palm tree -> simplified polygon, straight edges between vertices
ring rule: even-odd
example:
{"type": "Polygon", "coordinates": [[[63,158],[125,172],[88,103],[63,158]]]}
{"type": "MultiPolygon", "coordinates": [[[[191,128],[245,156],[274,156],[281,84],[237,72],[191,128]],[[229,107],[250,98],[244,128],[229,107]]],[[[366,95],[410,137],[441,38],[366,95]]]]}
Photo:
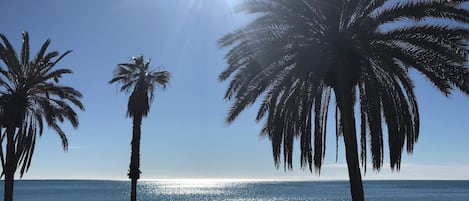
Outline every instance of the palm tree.
{"type": "Polygon", "coordinates": [[[131,156],[128,176],[131,180],[131,201],[136,201],[137,193],[136,189],[137,181],[140,177],[141,172],[140,169],[140,142],[142,118],[147,116],[150,109],[150,104],[154,97],[155,85],[160,85],[165,88],[170,78],[170,73],[167,71],[156,71],[150,68],[150,60],[144,62],[144,56],[139,56],[137,57],[133,57],[132,63],[123,63],[118,65],[114,72],[114,78],[108,83],[119,83],[121,86],[120,90],[127,93],[131,92],[128,103],[127,111],[127,115],[133,119],[133,124],[131,156]]]}
{"type": "Polygon", "coordinates": [[[57,132],[62,141],[64,152],[68,147],[68,143],[66,135],[58,124],[68,120],[75,129],[79,124],[78,118],[76,113],[71,105],[75,106],[82,110],[85,109],[79,99],[83,96],[80,92],[70,87],[59,84],[60,79],[63,75],[73,73],[68,69],[55,69],[55,65],[71,51],[68,51],[60,55],[57,51],[46,52],[51,40],[46,40],[33,60],[30,60],[29,38],[27,31],[22,34],[23,43],[20,56],[19,58],[6,36],[0,34],[3,43],[0,43],[0,58],[6,67],[0,67],[0,128],[6,128],[5,132],[1,136],[0,153],[3,171],[1,176],[5,175],[4,186],[4,201],[13,201],[14,175],[18,167],[21,167],[20,172],[21,178],[30,167],[35,146],[37,135],[41,136],[43,132],[44,123],[57,132]],[[3,146],[3,141],[6,135],[6,155],[4,155],[3,146]]]}
{"type": "Polygon", "coordinates": [[[350,181],[352,199],[356,201],[364,199],[358,150],[354,103],[359,102],[360,124],[361,163],[364,169],[367,161],[367,145],[369,140],[373,168],[379,171],[383,163],[383,144],[382,121],[387,124],[391,169],[399,170],[404,146],[410,154],[419,136],[419,114],[413,84],[408,72],[411,68],[423,74],[435,87],[448,96],[455,87],[469,94],[469,71],[465,66],[468,54],[467,41],[469,37],[469,12],[462,7],[463,0],[442,1],[438,0],[396,2],[380,0],[246,0],[238,9],[258,17],[248,24],[222,37],[218,42],[220,47],[231,47],[226,56],[228,66],[219,77],[221,81],[232,78],[224,97],[233,102],[227,118],[228,123],[232,122],[246,107],[252,105],[259,96],[263,97],[256,120],[266,122],[261,133],[269,137],[272,144],[275,165],[280,166],[282,151],[285,169],[292,169],[292,154],[294,139],[299,138],[301,150],[301,167],[320,172],[325,152],[326,124],[331,96],[335,96],[336,114],[336,137],[343,136],[346,150],[346,159],[350,181]]]}

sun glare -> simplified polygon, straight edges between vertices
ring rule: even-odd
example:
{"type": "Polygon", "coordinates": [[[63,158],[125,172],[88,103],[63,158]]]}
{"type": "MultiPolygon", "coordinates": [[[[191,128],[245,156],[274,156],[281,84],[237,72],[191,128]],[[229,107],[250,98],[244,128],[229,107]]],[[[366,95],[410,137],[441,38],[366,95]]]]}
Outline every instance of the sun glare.
{"type": "Polygon", "coordinates": [[[143,182],[144,190],[152,194],[165,195],[203,195],[208,194],[215,195],[222,194],[228,187],[235,186],[244,185],[242,184],[251,180],[233,179],[159,179],[157,180],[146,180],[143,182]]]}
{"type": "Polygon", "coordinates": [[[167,183],[171,183],[185,185],[201,185],[199,186],[215,184],[232,183],[236,183],[251,182],[260,181],[262,180],[252,179],[215,179],[205,178],[203,179],[154,179],[144,180],[142,181],[148,182],[167,183]]]}
{"type": "Polygon", "coordinates": [[[228,6],[232,8],[237,6],[241,3],[243,2],[240,0],[225,0],[225,1],[228,6]]]}

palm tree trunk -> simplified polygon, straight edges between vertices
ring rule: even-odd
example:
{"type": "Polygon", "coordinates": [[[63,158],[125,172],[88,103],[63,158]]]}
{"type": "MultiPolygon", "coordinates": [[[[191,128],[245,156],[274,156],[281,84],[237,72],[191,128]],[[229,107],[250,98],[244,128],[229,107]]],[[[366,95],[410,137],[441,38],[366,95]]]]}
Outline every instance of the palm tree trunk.
{"type": "Polygon", "coordinates": [[[337,103],[340,109],[341,113],[341,123],[343,127],[343,134],[346,151],[346,158],[349,176],[349,181],[351,190],[352,200],[355,201],[364,201],[364,196],[363,187],[360,168],[359,165],[358,151],[357,144],[356,129],[354,113],[354,108],[353,91],[351,86],[347,87],[340,87],[338,91],[336,90],[336,95],[337,103]]]}
{"type": "Polygon", "coordinates": [[[130,201],[136,201],[137,199],[137,181],[140,177],[140,172],[139,168],[140,164],[140,144],[141,128],[141,124],[142,118],[143,117],[139,116],[133,118],[133,132],[131,146],[131,160],[129,169],[129,173],[128,175],[131,180],[131,196],[130,201]]]}
{"type": "Polygon", "coordinates": [[[131,199],[129,200],[133,201],[136,201],[137,199],[137,180],[136,178],[132,178],[131,181],[131,199]]]}
{"type": "Polygon", "coordinates": [[[4,191],[4,201],[13,201],[14,181],[14,176],[16,169],[16,164],[15,147],[14,138],[15,130],[15,125],[10,125],[7,129],[7,142],[6,159],[5,170],[4,191]]]}

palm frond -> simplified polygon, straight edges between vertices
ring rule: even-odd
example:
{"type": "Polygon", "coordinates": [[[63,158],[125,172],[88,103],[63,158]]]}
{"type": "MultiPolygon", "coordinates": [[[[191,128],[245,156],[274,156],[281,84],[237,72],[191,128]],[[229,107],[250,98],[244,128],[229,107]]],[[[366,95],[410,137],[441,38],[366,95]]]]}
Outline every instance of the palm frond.
{"type": "MultiPolygon", "coordinates": [[[[362,167],[366,167],[367,153],[370,152],[374,170],[380,170],[383,163],[384,147],[383,121],[387,126],[391,168],[399,170],[404,147],[411,154],[419,135],[419,112],[413,84],[408,72],[410,68],[417,70],[445,95],[449,95],[456,88],[469,95],[469,70],[467,65],[469,50],[467,43],[469,39],[469,11],[461,6],[464,0],[448,1],[431,0],[423,1],[392,2],[385,0],[334,0],[330,1],[314,0],[293,1],[285,0],[247,0],[238,9],[243,12],[257,16],[252,22],[225,35],[217,41],[220,48],[230,48],[225,57],[227,66],[217,78],[221,81],[229,81],[224,98],[232,102],[226,121],[230,124],[243,111],[260,99],[261,103],[255,120],[265,122],[260,134],[267,136],[271,142],[274,161],[277,169],[283,159],[285,169],[292,169],[292,153],[295,136],[299,138],[301,150],[301,166],[320,173],[325,148],[327,113],[331,92],[353,94],[346,104],[353,107],[355,100],[359,101],[361,127],[360,138],[362,167]]],[[[344,115],[350,115],[350,111],[341,111],[336,97],[336,141],[340,136],[354,135],[357,131],[345,130],[344,115]]]]}
{"type": "Polygon", "coordinates": [[[47,39],[31,62],[30,57],[29,34],[24,31],[21,52],[19,58],[5,35],[0,35],[3,43],[0,43],[0,58],[6,64],[6,69],[1,69],[0,74],[8,79],[0,79],[0,85],[4,86],[6,90],[0,93],[6,104],[0,104],[0,110],[8,109],[9,117],[3,116],[2,120],[5,125],[16,125],[9,130],[14,132],[14,141],[16,149],[15,158],[16,167],[20,167],[20,176],[27,172],[31,164],[37,135],[41,136],[43,132],[44,123],[55,130],[62,140],[62,144],[65,151],[68,145],[68,142],[65,134],[58,123],[69,121],[75,129],[79,124],[77,114],[71,105],[75,106],[84,111],[84,107],[80,100],[83,94],[71,87],[58,85],[57,84],[62,75],[72,73],[70,69],[61,69],[53,70],[58,61],[71,52],[67,51],[61,57],[57,51],[47,52],[47,48],[51,42],[47,39]],[[50,61],[57,56],[60,56],[55,61],[50,61]]]}
{"type": "Polygon", "coordinates": [[[171,76],[168,71],[155,71],[150,68],[150,60],[145,62],[143,55],[132,58],[132,63],[119,63],[113,73],[114,75],[112,79],[107,83],[112,84],[116,83],[121,86],[120,91],[131,93],[128,103],[127,113],[130,117],[141,116],[146,116],[148,113],[150,108],[150,104],[153,99],[155,87],[157,85],[166,88],[171,76]]]}

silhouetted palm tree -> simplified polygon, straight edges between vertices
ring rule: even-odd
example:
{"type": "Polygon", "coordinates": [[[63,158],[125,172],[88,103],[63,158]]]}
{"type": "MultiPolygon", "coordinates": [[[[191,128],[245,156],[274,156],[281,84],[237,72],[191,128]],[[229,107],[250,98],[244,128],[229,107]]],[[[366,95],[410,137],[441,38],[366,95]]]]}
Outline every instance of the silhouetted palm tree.
{"type": "Polygon", "coordinates": [[[292,168],[292,154],[294,138],[300,138],[301,156],[301,166],[320,171],[325,151],[326,127],[330,98],[333,93],[336,101],[336,135],[344,138],[352,198],[356,201],[364,199],[359,163],[354,105],[358,101],[360,105],[361,135],[361,160],[364,168],[367,160],[367,141],[370,142],[373,168],[379,171],[383,162],[383,145],[382,122],[387,124],[391,168],[399,170],[404,146],[411,153],[419,133],[419,114],[412,83],[408,71],[412,68],[420,72],[445,95],[449,95],[454,86],[467,94],[469,90],[468,70],[465,66],[468,53],[466,43],[469,36],[469,12],[461,7],[463,0],[443,1],[439,0],[413,1],[394,3],[382,0],[246,0],[239,9],[258,17],[252,22],[219,39],[219,47],[231,47],[226,56],[228,66],[219,77],[221,81],[232,78],[224,98],[234,101],[226,122],[232,122],[242,110],[254,103],[259,96],[264,97],[257,116],[257,121],[266,120],[262,133],[268,136],[272,143],[274,160],[277,168],[280,162],[282,150],[286,170],[292,168]]]}
{"type": "Polygon", "coordinates": [[[150,104],[153,99],[156,84],[166,87],[167,84],[170,78],[170,73],[166,71],[156,71],[150,68],[150,61],[145,62],[143,56],[136,57],[133,57],[133,63],[127,63],[119,64],[114,72],[114,77],[109,83],[111,84],[116,82],[123,86],[119,89],[124,92],[131,92],[128,103],[127,115],[133,119],[133,127],[131,147],[131,157],[128,176],[131,180],[131,201],[136,201],[137,193],[136,189],[137,181],[140,177],[140,142],[142,118],[147,116],[150,109],[150,104]]]}
{"type": "Polygon", "coordinates": [[[0,58],[6,67],[0,67],[0,122],[1,128],[6,128],[6,130],[1,136],[2,145],[6,135],[6,155],[4,155],[3,147],[0,147],[1,159],[3,170],[2,175],[5,174],[4,187],[4,201],[13,201],[14,174],[20,165],[20,177],[26,172],[30,166],[35,146],[37,135],[42,135],[43,131],[44,123],[48,126],[56,131],[62,140],[63,149],[66,151],[68,147],[68,142],[65,134],[58,123],[61,123],[67,120],[76,128],[79,123],[77,115],[70,103],[82,110],[85,109],[79,99],[82,97],[80,92],[70,87],[59,84],[60,78],[65,74],[70,74],[73,72],[68,69],[54,69],[55,65],[64,57],[72,51],[68,51],[61,55],[57,51],[46,52],[51,40],[46,40],[33,60],[30,60],[29,38],[27,32],[22,34],[23,42],[20,57],[18,57],[15,51],[5,35],[0,34],[3,43],[0,43],[0,58]]]}

